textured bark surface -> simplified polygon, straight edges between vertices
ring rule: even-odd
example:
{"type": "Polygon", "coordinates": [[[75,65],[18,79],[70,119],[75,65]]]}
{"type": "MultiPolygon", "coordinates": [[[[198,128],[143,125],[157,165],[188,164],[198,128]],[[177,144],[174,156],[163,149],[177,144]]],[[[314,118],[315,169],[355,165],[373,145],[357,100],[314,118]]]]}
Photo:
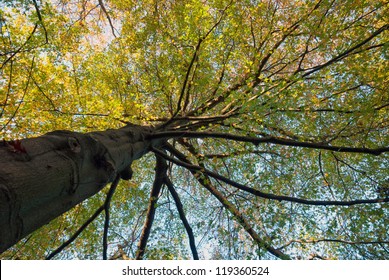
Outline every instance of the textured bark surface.
{"type": "Polygon", "coordinates": [[[121,174],[124,179],[131,177],[130,167],[132,162],[150,151],[151,142],[146,139],[151,130],[151,128],[131,125],[119,129],[88,133],[84,134],[70,131],[55,131],[39,137],[7,142],[3,141],[0,145],[0,253],[4,251],[27,235],[98,192],[107,184],[113,181],[117,174],[121,174]]]}

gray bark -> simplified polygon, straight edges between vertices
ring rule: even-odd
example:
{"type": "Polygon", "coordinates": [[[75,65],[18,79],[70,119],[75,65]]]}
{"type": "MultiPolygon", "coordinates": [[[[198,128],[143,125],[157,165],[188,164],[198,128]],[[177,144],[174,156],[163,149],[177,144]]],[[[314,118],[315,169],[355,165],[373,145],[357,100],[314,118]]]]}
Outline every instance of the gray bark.
{"type": "Polygon", "coordinates": [[[131,175],[130,167],[132,162],[150,151],[151,141],[146,139],[147,135],[151,132],[151,128],[131,125],[119,129],[88,133],[84,134],[70,131],[54,131],[39,137],[0,143],[0,253],[6,250],[27,235],[98,192],[107,184],[113,181],[117,174],[121,174],[123,179],[129,179],[131,175]]]}

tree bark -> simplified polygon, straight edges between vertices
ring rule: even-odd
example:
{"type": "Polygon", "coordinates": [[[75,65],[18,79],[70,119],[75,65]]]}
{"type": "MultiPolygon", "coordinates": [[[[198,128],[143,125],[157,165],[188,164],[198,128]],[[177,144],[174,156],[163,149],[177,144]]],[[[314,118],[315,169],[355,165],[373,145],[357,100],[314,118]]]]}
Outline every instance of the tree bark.
{"type": "Polygon", "coordinates": [[[0,253],[4,251],[32,232],[98,192],[107,184],[113,181],[118,173],[124,178],[128,180],[131,176],[130,164],[150,151],[152,142],[148,136],[152,128],[133,125],[128,125],[119,129],[87,133],[83,134],[69,131],[54,131],[39,137],[12,141],[3,141],[0,145],[0,253]]]}

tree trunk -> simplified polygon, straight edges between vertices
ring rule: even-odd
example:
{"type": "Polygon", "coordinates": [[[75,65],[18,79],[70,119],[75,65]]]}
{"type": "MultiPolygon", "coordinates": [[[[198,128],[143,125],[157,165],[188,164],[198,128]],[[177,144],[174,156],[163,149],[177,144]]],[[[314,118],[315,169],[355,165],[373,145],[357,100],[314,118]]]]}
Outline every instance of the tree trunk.
{"type": "Polygon", "coordinates": [[[85,134],[67,131],[54,131],[39,137],[13,141],[3,141],[0,145],[0,254],[27,235],[98,192],[108,183],[113,181],[117,174],[121,174],[123,179],[130,179],[132,172],[130,168],[132,162],[150,151],[151,141],[146,139],[147,135],[151,132],[151,128],[132,125],[128,125],[120,129],[89,133],[85,134]]]}

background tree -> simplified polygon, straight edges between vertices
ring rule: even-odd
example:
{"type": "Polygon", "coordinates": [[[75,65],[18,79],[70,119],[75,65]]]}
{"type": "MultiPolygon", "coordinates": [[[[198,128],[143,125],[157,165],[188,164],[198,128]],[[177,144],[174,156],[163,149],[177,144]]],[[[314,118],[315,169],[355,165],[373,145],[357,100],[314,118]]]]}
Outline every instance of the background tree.
{"type": "Polygon", "coordinates": [[[4,139],[3,148],[15,153],[24,149],[16,139],[33,137],[55,130],[69,130],[85,133],[99,130],[120,128],[129,123],[143,126],[148,135],[144,141],[159,141],[159,145],[150,147],[147,153],[132,164],[133,178],[128,181],[115,179],[111,188],[107,187],[25,238],[1,255],[2,259],[77,258],[132,258],[165,259],[210,258],[214,259],[297,258],[389,259],[388,206],[389,197],[388,146],[389,65],[388,60],[388,5],[387,1],[349,0],[285,1],[281,0],[245,1],[167,1],[97,0],[19,1],[5,0],[0,5],[0,53],[1,59],[0,98],[0,130],[4,139]]]}

